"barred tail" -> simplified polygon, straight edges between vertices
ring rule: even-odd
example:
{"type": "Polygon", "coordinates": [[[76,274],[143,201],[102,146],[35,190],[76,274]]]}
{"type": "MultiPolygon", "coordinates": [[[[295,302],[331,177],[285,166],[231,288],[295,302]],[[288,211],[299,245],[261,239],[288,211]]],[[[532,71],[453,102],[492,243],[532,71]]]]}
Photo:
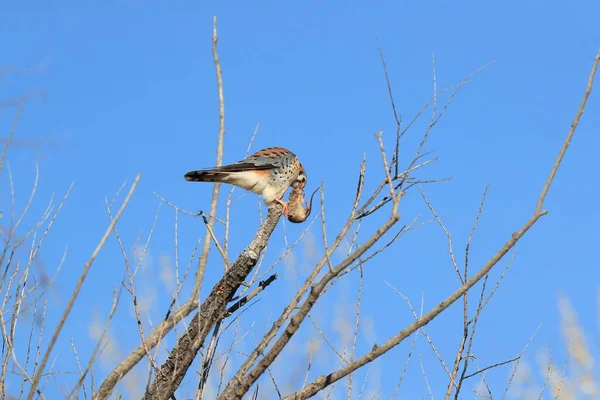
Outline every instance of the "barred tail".
{"type": "Polygon", "coordinates": [[[210,171],[196,170],[198,171],[193,171],[187,172],[184,176],[185,181],[205,182],[222,182],[224,178],[226,178],[228,174],[226,173],[210,171]]]}

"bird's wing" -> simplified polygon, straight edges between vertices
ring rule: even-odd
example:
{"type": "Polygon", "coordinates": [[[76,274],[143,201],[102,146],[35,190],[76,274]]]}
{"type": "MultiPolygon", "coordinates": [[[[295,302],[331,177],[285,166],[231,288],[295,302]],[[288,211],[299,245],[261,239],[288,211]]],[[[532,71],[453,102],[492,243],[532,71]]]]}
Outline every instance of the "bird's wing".
{"type": "Polygon", "coordinates": [[[241,172],[253,170],[266,170],[271,169],[275,166],[267,164],[258,164],[244,160],[239,162],[232,164],[197,170],[204,172],[241,172]]]}
{"type": "Polygon", "coordinates": [[[199,170],[199,171],[214,172],[240,172],[252,170],[266,170],[281,166],[282,158],[295,155],[287,149],[276,147],[272,147],[260,150],[248,157],[236,163],[227,165],[199,170]]]}
{"type": "Polygon", "coordinates": [[[284,148],[278,147],[271,147],[260,150],[240,162],[249,162],[255,165],[260,166],[266,165],[272,168],[275,167],[280,167],[285,159],[289,160],[291,157],[295,157],[295,154],[288,150],[284,148]]]}

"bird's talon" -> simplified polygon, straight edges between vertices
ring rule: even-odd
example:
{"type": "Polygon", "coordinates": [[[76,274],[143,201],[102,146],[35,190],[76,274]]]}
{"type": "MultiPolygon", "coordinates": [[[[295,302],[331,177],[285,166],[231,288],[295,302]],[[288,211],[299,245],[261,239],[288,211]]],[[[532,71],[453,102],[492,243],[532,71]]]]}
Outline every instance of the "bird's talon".
{"type": "Polygon", "coordinates": [[[279,199],[275,200],[280,204],[282,205],[282,215],[286,217],[290,216],[289,215],[288,204],[288,202],[283,201],[279,199]]]}

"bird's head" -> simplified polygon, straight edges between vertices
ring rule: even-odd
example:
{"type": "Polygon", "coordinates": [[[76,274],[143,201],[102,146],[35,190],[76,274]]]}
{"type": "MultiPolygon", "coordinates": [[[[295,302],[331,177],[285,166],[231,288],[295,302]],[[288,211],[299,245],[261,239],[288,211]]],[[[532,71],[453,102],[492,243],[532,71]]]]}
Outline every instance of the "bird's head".
{"type": "Polygon", "coordinates": [[[300,170],[295,180],[292,184],[293,189],[298,189],[301,191],[303,190],[307,183],[307,177],[306,172],[303,166],[300,163],[300,170]]]}

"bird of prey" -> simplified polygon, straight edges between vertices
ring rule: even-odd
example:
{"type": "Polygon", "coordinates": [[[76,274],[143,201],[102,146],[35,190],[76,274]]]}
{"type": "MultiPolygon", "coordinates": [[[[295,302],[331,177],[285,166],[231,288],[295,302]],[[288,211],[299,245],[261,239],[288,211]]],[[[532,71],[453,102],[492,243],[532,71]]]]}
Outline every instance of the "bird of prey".
{"type": "Polygon", "coordinates": [[[263,149],[236,163],[222,166],[188,172],[184,175],[185,181],[208,182],[216,182],[232,184],[252,192],[263,196],[265,203],[269,206],[276,202],[283,206],[282,214],[288,217],[288,203],[282,200],[283,195],[290,186],[296,189],[303,190],[307,182],[306,171],[295,154],[285,148],[277,147],[272,147],[263,149]]]}

